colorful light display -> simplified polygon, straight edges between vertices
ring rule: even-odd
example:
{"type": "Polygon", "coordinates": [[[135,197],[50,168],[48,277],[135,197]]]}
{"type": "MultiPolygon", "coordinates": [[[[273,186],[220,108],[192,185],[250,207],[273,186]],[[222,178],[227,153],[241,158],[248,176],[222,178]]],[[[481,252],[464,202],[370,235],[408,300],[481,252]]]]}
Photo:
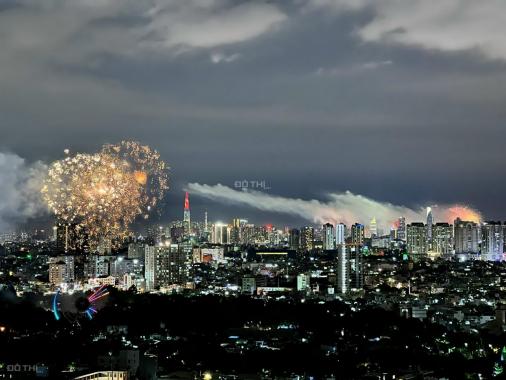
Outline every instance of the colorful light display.
{"type": "Polygon", "coordinates": [[[168,188],[168,168],[155,150],[131,141],[125,141],[115,145],[107,145],[98,153],[90,154],[80,153],[52,163],[42,189],[42,195],[49,208],[62,223],[77,224],[86,231],[92,249],[96,249],[101,243],[113,241],[126,235],[130,224],[139,216],[149,218],[149,213],[160,201],[168,188]]]}

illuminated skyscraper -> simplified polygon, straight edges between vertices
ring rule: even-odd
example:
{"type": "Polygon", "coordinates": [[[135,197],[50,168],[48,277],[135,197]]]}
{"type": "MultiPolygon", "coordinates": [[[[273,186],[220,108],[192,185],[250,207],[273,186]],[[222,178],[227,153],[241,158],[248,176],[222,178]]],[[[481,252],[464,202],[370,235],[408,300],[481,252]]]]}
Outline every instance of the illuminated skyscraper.
{"type": "Polygon", "coordinates": [[[414,259],[419,259],[427,254],[427,227],[422,223],[412,223],[407,225],[407,249],[409,254],[413,256],[414,259]]]}
{"type": "Polygon", "coordinates": [[[62,285],[62,284],[66,282],[66,267],[65,262],[58,257],[54,258],[50,258],[49,265],[49,281],[52,286],[58,287],[62,285]]]}
{"type": "Polygon", "coordinates": [[[335,248],[334,231],[334,227],[331,223],[327,223],[323,225],[323,249],[326,250],[334,250],[335,248]]]}
{"type": "Polygon", "coordinates": [[[144,262],[145,255],[148,245],[143,243],[130,243],[128,246],[128,254],[127,254],[129,259],[139,259],[144,262]]]}
{"type": "Polygon", "coordinates": [[[358,245],[350,247],[351,251],[350,258],[351,273],[350,278],[351,284],[351,288],[359,290],[363,288],[364,278],[363,265],[364,267],[363,259],[363,255],[361,246],[358,245]]]}
{"type": "Polygon", "coordinates": [[[337,245],[338,252],[337,263],[338,267],[337,272],[337,289],[340,294],[344,294],[348,293],[350,286],[350,265],[349,254],[346,244],[342,243],[337,245]]]}
{"type": "Polygon", "coordinates": [[[228,244],[230,241],[230,229],[228,225],[221,223],[216,223],[214,226],[211,239],[213,244],[228,244]]]}
{"type": "Polygon", "coordinates": [[[365,230],[364,225],[358,223],[354,223],[356,224],[352,225],[351,230],[352,243],[356,245],[361,245],[364,243],[365,235],[365,230]]]}
{"type": "Polygon", "coordinates": [[[375,217],[373,217],[370,222],[369,231],[371,237],[375,237],[378,236],[377,222],[375,217]]]}
{"type": "Polygon", "coordinates": [[[168,286],[176,284],[181,285],[185,284],[189,277],[189,269],[191,262],[191,244],[188,248],[187,244],[183,243],[184,244],[171,244],[170,247],[163,249],[159,258],[158,267],[158,272],[157,281],[160,286],[168,286]]]}
{"type": "Polygon", "coordinates": [[[459,254],[466,253],[478,253],[479,249],[480,232],[480,228],[478,224],[470,221],[463,221],[457,218],[454,223],[455,253],[459,254]]]}
{"type": "Polygon", "coordinates": [[[156,246],[147,246],[145,253],[145,268],[144,266],[145,274],[145,282],[147,291],[151,291],[155,289],[156,262],[157,255],[156,246]]]}
{"type": "Polygon", "coordinates": [[[184,208],[183,219],[183,223],[184,231],[185,235],[190,235],[191,231],[190,210],[189,194],[187,191],[185,194],[184,208]]]}
{"type": "Polygon", "coordinates": [[[503,229],[501,222],[488,221],[483,223],[481,227],[481,238],[482,242],[481,251],[482,254],[493,255],[502,255],[503,251],[504,242],[503,229]]]}
{"type": "Polygon", "coordinates": [[[338,223],[340,224],[337,224],[335,229],[336,231],[336,237],[335,242],[336,240],[336,246],[338,246],[341,244],[345,244],[346,234],[346,225],[342,223],[338,223]]]}
{"type": "Polygon", "coordinates": [[[145,258],[145,272],[146,290],[150,291],[160,287],[168,286],[176,284],[184,284],[188,277],[188,256],[184,250],[183,246],[176,244],[171,244],[167,246],[149,246],[146,251],[145,258]]]}
{"type": "Polygon", "coordinates": [[[53,257],[49,259],[49,281],[52,285],[56,286],[60,286],[65,283],[70,283],[75,281],[75,257],[68,255],[63,256],[53,257]]]}
{"type": "Polygon", "coordinates": [[[240,243],[241,239],[241,220],[237,218],[232,220],[231,235],[231,241],[229,242],[236,244],[240,243]]]}
{"type": "Polygon", "coordinates": [[[254,244],[255,242],[255,237],[256,229],[254,224],[250,224],[247,220],[242,220],[241,223],[241,240],[243,244],[254,244]]]}
{"type": "Polygon", "coordinates": [[[432,229],[432,251],[446,256],[453,253],[453,226],[447,223],[436,223],[432,229]]]}
{"type": "Polygon", "coordinates": [[[397,234],[397,239],[399,239],[405,241],[406,239],[406,222],[405,217],[399,217],[398,221],[397,234]]]}
{"type": "Polygon", "coordinates": [[[314,230],[312,227],[306,226],[301,229],[300,238],[300,249],[304,251],[309,251],[313,249],[314,245],[314,230]]]}
{"type": "Polygon", "coordinates": [[[427,226],[426,224],[427,230],[427,246],[428,250],[432,250],[433,236],[433,216],[431,207],[427,207],[427,226]]]}

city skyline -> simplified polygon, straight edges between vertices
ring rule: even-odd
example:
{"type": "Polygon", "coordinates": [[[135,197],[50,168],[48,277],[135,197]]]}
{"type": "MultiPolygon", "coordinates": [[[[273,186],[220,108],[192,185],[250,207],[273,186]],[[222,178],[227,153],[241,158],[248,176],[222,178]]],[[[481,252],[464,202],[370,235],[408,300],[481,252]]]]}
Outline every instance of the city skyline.
{"type": "MultiPolygon", "coordinates": [[[[255,191],[246,193],[230,188],[225,188],[232,193],[237,193],[238,199],[224,195],[213,200],[213,195],[197,192],[197,200],[210,200],[204,203],[196,202],[198,206],[194,208],[194,194],[184,190],[180,195],[184,197],[183,206],[183,215],[172,204],[174,217],[169,217],[164,213],[162,204],[162,212],[156,211],[152,213],[147,217],[138,217],[133,221],[129,223],[131,232],[142,234],[149,226],[166,226],[176,222],[182,222],[189,225],[189,198],[192,194],[193,222],[204,224],[208,221],[210,226],[214,224],[230,224],[237,218],[244,219],[256,225],[275,225],[279,228],[285,227],[320,226],[329,223],[334,226],[338,224],[350,225],[357,223],[367,226],[371,223],[375,224],[374,228],[387,234],[390,229],[396,228],[399,218],[403,218],[407,223],[424,221],[424,213],[432,207],[412,209],[402,206],[378,203],[374,207],[375,201],[352,194],[345,193],[340,195],[329,194],[334,197],[343,197],[341,203],[352,200],[356,201],[356,208],[350,205],[342,209],[339,203],[321,202],[314,199],[308,200],[286,198],[274,196],[274,202],[269,202],[271,196],[255,191]],[[209,213],[214,200],[216,204],[223,204],[222,212],[215,215],[209,213]],[[262,205],[265,199],[269,200],[266,205],[262,205]],[[244,194],[248,200],[242,199],[244,194]],[[256,210],[262,210],[259,214],[256,210]],[[240,207],[244,204],[245,208],[240,207]]],[[[452,224],[458,219],[478,223],[484,223],[490,221],[503,220],[487,218],[471,208],[460,205],[441,206],[433,205],[436,217],[434,222],[442,222],[452,224]]],[[[7,224],[0,233],[19,233],[39,229],[49,229],[59,221],[47,209],[29,218],[25,218],[23,222],[7,224]]],[[[222,192],[223,187],[218,184],[217,189],[222,192]]]]}
{"type": "Polygon", "coordinates": [[[311,380],[506,379],[506,227],[504,130],[506,90],[506,0],[426,0],[2,0],[0,8],[0,378],[70,380],[311,380]]]}

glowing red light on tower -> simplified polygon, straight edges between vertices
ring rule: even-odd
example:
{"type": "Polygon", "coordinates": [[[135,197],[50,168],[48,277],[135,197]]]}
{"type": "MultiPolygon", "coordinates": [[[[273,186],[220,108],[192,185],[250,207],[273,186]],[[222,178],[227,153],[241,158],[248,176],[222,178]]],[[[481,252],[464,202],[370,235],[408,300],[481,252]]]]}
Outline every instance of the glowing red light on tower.
{"type": "Polygon", "coordinates": [[[189,197],[189,193],[187,192],[186,191],[185,196],[184,209],[187,210],[191,209],[190,208],[189,197]]]}

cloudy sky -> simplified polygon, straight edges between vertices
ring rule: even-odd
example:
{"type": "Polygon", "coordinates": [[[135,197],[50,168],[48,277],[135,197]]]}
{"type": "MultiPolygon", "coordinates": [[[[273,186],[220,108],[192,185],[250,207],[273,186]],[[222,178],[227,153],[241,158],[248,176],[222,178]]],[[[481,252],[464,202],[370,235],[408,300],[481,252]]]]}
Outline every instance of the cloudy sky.
{"type": "MultiPolygon", "coordinates": [[[[480,209],[488,218],[506,219],[504,161],[504,123],[506,119],[506,55],[505,28],[506,2],[465,0],[307,0],[278,1],[200,0],[4,0],[0,4],[0,151],[24,158],[27,164],[61,158],[66,147],[73,151],[95,151],[104,143],[134,138],[159,150],[172,167],[172,188],[165,213],[173,218],[180,215],[183,189],[187,183],[233,186],[236,180],[266,180],[272,194],[291,197],[324,199],[327,193],[349,191],[382,201],[414,207],[437,203],[465,203],[480,209]]],[[[206,206],[215,217],[248,216],[261,222],[282,217],[248,208],[228,207],[194,195],[192,202],[195,213],[201,213],[206,206]]]]}

